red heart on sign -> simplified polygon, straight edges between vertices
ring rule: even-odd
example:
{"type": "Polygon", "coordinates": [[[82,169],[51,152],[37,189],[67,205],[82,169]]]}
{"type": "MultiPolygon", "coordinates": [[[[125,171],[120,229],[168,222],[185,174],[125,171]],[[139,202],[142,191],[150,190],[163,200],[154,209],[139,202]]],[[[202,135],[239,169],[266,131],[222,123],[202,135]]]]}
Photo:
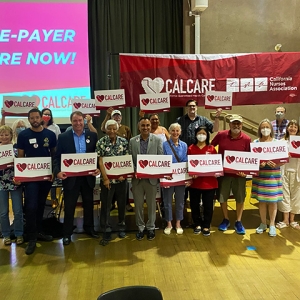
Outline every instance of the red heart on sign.
{"type": "Polygon", "coordinates": [[[214,100],[214,95],[208,95],[207,98],[209,102],[210,100],[210,102],[214,100]]]}
{"type": "Polygon", "coordinates": [[[190,163],[193,167],[196,167],[198,164],[199,163],[198,160],[191,160],[190,163]]]}
{"type": "Polygon", "coordinates": [[[293,147],[293,148],[298,149],[296,148],[300,147],[300,141],[292,141],[291,144],[293,147]]]}
{"type": "Polygon", "coordinates": [[[229,164],[232,164],[230,163],[234,162],[235,158],[234,156],[226,156],[226,159],[229,164]]]}
{"type": "Polygon", "coordinates": [[[64,159],[63,162],[66,167],[70,167],[68,166],[72,165],[73,161],[73,159],[64,159]]]}
{"type": "Polygon", "coordinates": [[[146,99],[142,99],[141,101],[143,104],[143,105],[147,106],[149,102],[149,100],[147,97],[146,99]]]}
{"type": "Polygon", "coordinates": [[[13,101],[11,100],[9,101],[7,100],[4,102],[7,107],[9,108],[13,105],[13,101]]]}
{"type": "Polygon", "coordinates": [[[99,102],[102,102],[104,99],[104,95],[97,95],[96,98],[99,102]]]}
{"type": "Polygon", "coordinates": [[[74,103],[73,106],[77,109],[79,109],[81,107],[81,103],[74,103]]]}
{"type": "Polygon", "coordinates": [[[19,163],[16,165],[19,171],[22,172],[26,169],[27,165],[26,163],[22,163],[22,164],[19,163]]]}
{"type": "Polygon", "coordinates": [[[112,166],[112,163],[111,162],[107,162],[104,164],[107,169],[110,170],[112,166]]]}
{"type": "Polygon", "coordinates": [[[140,160],[139,163],[141,167],[141,168],[145,168],[148,164],[148,161],[146,160],[140,160]]]}
{"type": "Polygon", "coordinates": [[[253,152],[257,153],[261,153],[262,152],[262,148],[260,147],[254,147],[253,150],[253,152]]]}

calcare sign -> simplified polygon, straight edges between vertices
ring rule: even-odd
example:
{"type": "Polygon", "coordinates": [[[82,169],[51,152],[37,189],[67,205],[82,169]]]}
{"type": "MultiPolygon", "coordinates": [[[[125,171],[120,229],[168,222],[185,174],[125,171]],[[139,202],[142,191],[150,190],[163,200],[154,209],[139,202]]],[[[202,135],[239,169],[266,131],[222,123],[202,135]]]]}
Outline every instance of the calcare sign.
{"type": "Polygon", "coordinates": [[[296,158],[300,158],[300,136],[292,135],[290,135],[289,142],[289,144],[288,149],[291,157],[296,158]]]}
{"type": "Polygon", "coordinates": [[[109,179],[117,179],[122,176],[124,178],[130,178],[134,176],[134,171],[132,157],[131,155],[124,155],[120,156],[115,156],[103,157],[102,159],[106,174],[109,179]]]}
{"type": "Polygon", "coordinates": [[[166,112],[170,111],[170,100],[169,93],[155,93],[151,94],[142,94],[138,97],[140,97],[140,108],[143,112],[147,113],[156,112],[166,112]]]}
{"type": "Polygon", "coordinates": [[[97,155],[96,151],[91,153],[87,153],[69,154],[62,154],[61,157],[61,171],[65,173],[68,177],[81,176],[92,175],[95,171],[97,168],[97,155]]]}
{"type": "Polygon", "coordinates": [[[227,151],[227,149],[224,153],[223,168],[225,173],[230,173],[237,174],[235,173],[241,172],[247,175],[258,175],[259,172],[260,162],[259,156],[255,153],[248,152],[234,151],[227,151]]]}
{"type": "Polygon", "coordinates": [[[232,107],[232,92],[214,91],[210,91],[205,93],[205,108],[208,109],[214,109],[221,108],[225,110],[230,110],[232,107]]]}
{"type": "Polygon", "coordinates": [[[36,157],[34,158],[14,158],[14,166],[15,180],[22,182],[41,181],[52,180],[52,168],[51,157],[36,157]]]}
{"type": "Polygon", "coordinates": [[[0,170],[6,169],[14,166],[14,153],[12,144],[8,144],[10,145],[0,145],[0,170]]]}
{"type": "Polygon", "coordinates": [[[22,96],[3,96],[3,106],[2,106],[5,112],[5,116],[26,116],[28,115],[28,111],[32,109],[38,105],[37,100],[38,98],[34,97],[22,96]]]}
{"type": "Polygon", "coordinates": [[[81,112],[85,115],[96,116],[100,116],[100,111],[96,109],[95,103],[95,99],[79,99],[81,100],[76,99],[72,99],[72,112],[76,111],[80,111],[81,112]]]}
{"type": "Polygon", "coordinates": [[[261,162],[264,162],[271,161],[275,163],[286,163],[289,161],[289,157],[288,146],[287,141],[274,141],[272,142],[259,142],[251,143],[250,146],[251,148],[251,152],[256,153],[258,156],[261,162]]]}
{"type": "Polygon", "coordinates": [[[190,176],[196,175],[199,176],[223,176],[223,172],[222,157],[220,154],[209,154],[205,155],[188,155],[188,172],[190,176]]]}
{"type": "Polygon", "coordinates": [[[163,178],[167,176],[171,176],[172,174],[172,155],[143,155],[139,154],[138,156],[137,154],[137,162],[136,177],[139,178],[163,178]]]}
{"type": "Polygon", "coordinates": [[[186,162],[182,162],[178,163],[172,163],[172,179],[170,180],[163,178],[160,179],[160,185],[163,187],[177,186],[184,185],[190,182],[191,182],[191,178],[188,173],[188,163],[186,162]]]}
{"type": "Polygon", "coordinates": [[[104,90],[94,91],[95,101],[96,108],[97,110],[106,109],[110,107],[118,108],[122,108],[125,107],[125,96],[124,89],[119,89],[117,90],[104,90]]]}

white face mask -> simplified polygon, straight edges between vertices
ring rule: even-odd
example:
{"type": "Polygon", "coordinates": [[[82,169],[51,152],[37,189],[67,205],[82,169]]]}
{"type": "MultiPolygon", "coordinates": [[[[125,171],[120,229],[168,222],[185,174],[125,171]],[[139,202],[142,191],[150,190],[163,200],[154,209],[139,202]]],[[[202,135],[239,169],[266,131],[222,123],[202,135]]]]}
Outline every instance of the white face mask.
{"type": "Polygon", "coordinates": [[[201,142],[205,141],[207,137],[205,134],[198,134],[197,136],[197,140],[201,142]]]}
{"type": "Polygon", "coordinates": [[[276,119],[283,119],[285,115],[284,112],[276,112],[275,117],[276,115],[276,119]]]}
{"type": "Polygon", "coordinates": [[[264,136],[269,136],[271,132],[271,129],[267,128],[263,128],[262,130],[261,128],[261,134],[264,136]]]}
{"type": "Polygon", "coordinates": [[[231,131],[233,132],[231,133],[238,134],[242,131],[238,128],[233,129],[231,131]]]}

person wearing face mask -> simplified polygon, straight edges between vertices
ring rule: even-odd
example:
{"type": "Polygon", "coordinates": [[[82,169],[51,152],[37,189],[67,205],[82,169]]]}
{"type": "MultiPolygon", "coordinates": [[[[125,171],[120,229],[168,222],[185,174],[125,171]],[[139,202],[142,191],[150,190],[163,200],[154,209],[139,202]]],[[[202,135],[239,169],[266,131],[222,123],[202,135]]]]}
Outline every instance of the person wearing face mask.
{"type": "MultiPolygon", "coordinates": [[[[167,226],[164,230],[164,232],[167,236],[171,233],[172,227],[172,206],[173,194],[175,193],[176,220],[176,227],[175,227],[177,235],[183,234],[183,230],[180,223],[183,219],[184,199],[185,185],[180,185],[178,186],[174,186],[166,187],[162,189],[163,193],[163,198],[165,214],[165,219],[167,222],[167,226]]],[[[187,144],[179,139],[181,131],[181,127],[178,123],[174,123],[169,126],[170,139],[169,139],[163,143],[163,151],[165,155],[172,155],[172,160],[173,166],[177,163],[183,162],[187,162],[187,144]]]]}
{"type": "Polygon", "coordinates": [[[280,106],[276,108],[275,112],[276,120],[273,120],[271,123],[273,128],[274,134],[274,138],[277,140],[283,139],[286,133],[287,124],[289,123],[289,120],[285,119],[286,109],[285,107],[281,106],[280,106]]]}
{"type": "Polygon", "coordinates": [[[12,139],[13,147],[16,148],[17,148],[17,140],[18,136],[21,132],[27,128],[26,124],[25,123],[22,119],[17,119],[12,125],[13,136],[12,139]]]}
{"type": "Polygon", "coordinates": [[[59,134],[61,134],[61,132],[59,126],[55,124],[53,119],[52,112],[50,109],[46,108],[45,107],[42,111],[43,127],[48,129],[55,133],[57,139],[59,134]]]}
{"type": "MultiPolygon", "coordinates": [[[[236,220],[234,228],[237,234],[245,235],[245,229],[241,221],[246,193],[246,175],[240,171],[235,174],[224,173],[224,176],[219,178],[218,183],[218,201],[220,202],[224,218],[218,228],[221,231],[226,231],[230,227],[230,223],[228,214],[227,201],[230,195],[231,189],[236,202],[236,220]]],[[[221,131],[215,136],[211,143],[214,146],[219,146],[218,151],[224,159],[224,154],[225,150],[250,152],[250,146],[251,140],[249,136],[242,132],[242,127],[243,119],[240,115],[235,114],[231,115],[229,125],[230,129],[221,131]]]]}
{"type": "MultiPolygon", "coordinates": [[[[210,236],[210,226],[213,214],[214,198],[216,189],[218,188],[218,182],[215,176],[206,176],[202,177],[194,175],[193,177],[193,181],[189,189],[190,195],[190,201],[191,213],[194,225],[194,234],[198,234],[202,231],[203,236],[210,236]],[[203,220],[200,211],[200,204],[202,198],[203,214],[203,220]]],[[[217,152],[213,146],[209,144],[210,137],[209,132],[206,127],[198,127],[195,132],[196,142],[188,148],[188,155],[198,155],[217,154],[217,152]]]]}
{"type": "MultiPolygon", "coordinates": [[[[300,230],[300,224],[294,220],[296,214],[300,214],[300,158],[296,158],[290,157],[289,162],[281,167],[281,176],[283,188],[283,201],[278,202],[278,210],[283,213],[283,221],[276,224],[276,227],[280,229],[290,226],[295,229],[300,230]]],[[[285,135],[284,139],[289,143],[290,136],[297,135],[299,134],[299,123],[295,120],[291,120],[287,126],[287,131],[285,135]]]]}
{"type": "MultiPolygon", "coordinates": [[[[276,236],[275,220],[277,212],[277,203],[283,200],[283,195],[281,177],[280,166],[283,164],[277,164],[272,161],[266,161],[260,163],[260,170],[258,176],[253,176],[252,185],[252,193],[251,197],[259,201],[259,210],[261,219],[261,223],[257,229],[255,233],[260,234],[267,230],[267,223],[266,219],[267,213],[267,207],[268,211],[270,220],[269,232],[269,236],[273,237],[276,236]]],[[[260,122],[258,130],[258,138],[252,142],[275,142],[274,135],[272,124],[268,119],[265,119],[260,122]]]]}

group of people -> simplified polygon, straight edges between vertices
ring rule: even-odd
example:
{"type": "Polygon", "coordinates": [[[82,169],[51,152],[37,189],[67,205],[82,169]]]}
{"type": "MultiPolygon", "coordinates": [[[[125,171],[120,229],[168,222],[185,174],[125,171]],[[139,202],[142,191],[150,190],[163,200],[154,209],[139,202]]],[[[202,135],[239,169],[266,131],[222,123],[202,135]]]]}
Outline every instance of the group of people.
{"type": "MultiPolygon", "coordinates": [[[[95,177],[100,175],[100,193],[101,207],[100,224],[104,232],[103,239],[108,242],[111,238],[112,228],[110,221],[110,212],[112,204],[117,201],[118,215],[119,238],[125,238],[125,214],[128,204],[128,181],[122,176],[116,179],[108,179],[103,162],[103,157],[118,156],[131,154],[136,172],[137,155],[171,155],[173,164],[187,162],[189,155],[198,155],[217,154],[215,146],[223,157],[225,150],[250,152],[251,139],[242,131],[243,119],[240,115],[231,115],[228,130],[219,131],[219,117],[222,111],[217,109],[214,122],[197,114],[197,102],[191,99],[186,103],[187,113],[179,118],[167,129],[159,124],[159,118],[157,114],[146,117],[142,112],[138,125],[139,134],[133,137],[129,128],[121,124],[122,116],[120,111],[109,108],[100,129],[107,134],[98,140],[96,129],[91,124],[91,120],[83,115],[80,111],[73,112],[70,117],[71,125],[70,129],[60,135],[59,127],[53,123],[52,110],[46,109],[39,111],[36,107],[28,112],[29,127],[21,120],[17,120],[11,128],[4,125],[0,127],[0,137],[2,145],[13,144],[17,157],[52,157],[54,178],[61,179],[64,191],[64,213],[63,242],[65,246],[70,244],[73,230],[74,214],[78,197],[81,193],[84,210],[84,230],[88,235],[97,238],[99,234],[94,230],[93,203],[93,190],[95,186],[95,177]],[[96,151],[99,159],[97,169],[89,176],[70,177],[61,170],[61,155],[71,153],[90,153],[96,151]],[[210,136],[214,132],[218,133],[210,142],[210,136]]],[[[215,197],[220,203],[224,217],[218,229],[225,232],[230,226],[227,204],[231,191],[236,202],[236,218],[234,227],[237,234],[245,234],[245,229],[242,223],[242,217],[246,192],[246,175],[242,172],[230,175],[225,172],[224,176],[217,178],[213,176],[195,176],[184,185],[165,187],[161,189],[167,225],[163,232],[167,235],[171,234],[173,227],[173,219],[172,202],[175,197],[175,230],[178,235],[184,233],[181,224],[183,218],[184,202],[189,192],[192,221],[194,225],[194,233],[209,236],[214,207],[215,197]]],[[[276,236],[276,228],[283,228],[289,226],[300,230],[299,224],[293,219],[300,211],[300,204],[298,199],[300,174],[299,159],[290,158],[289,163],[281,166],[271,161],[261,162],[259,176],[253,177],[252,197],[258,200],[261,222],[255,232],[262,233],[267,229],[267,209],[270,217],[269,236],[276,236]],[[283,214],[283,220],[275,225],[277,207],[283,214]]],[[[43,233],[42,222],[45,202],[52,185],[52,181],[35,181],[22,184],[14,180],[14,172],[12,168],[0,171],[0,217],[5,246],[11,244],[8,210],[8,198],[11,194],[14,217],[14,230],[17,245],[23,243],[23,188],[24,190],[24,209],[28,242],[25,252],[29,255],[34,252],[37,240],[51,241],[52,237],[43,233]]],[[[138,228],[136,239],[141,241],[146,234],[148,240],[155,239],[156,195],[159,180],[155,178],[146,178],[140,179],[133,177],[132,182],[132,191],[134,200],[136,224],[138,228]],[[144,221],[144,199],[147,205],[148,221],[144,221]]],[[[279,106],[276,110],[276,119],[273,124],[267,119],[262,120],[258,129],[258,139],[253,142],[268,142],[283,138],[288,141],[289,136],[299,134],[299,126],[296,120],[288,121],[284,118],[285,108],[279,106]]]]}

